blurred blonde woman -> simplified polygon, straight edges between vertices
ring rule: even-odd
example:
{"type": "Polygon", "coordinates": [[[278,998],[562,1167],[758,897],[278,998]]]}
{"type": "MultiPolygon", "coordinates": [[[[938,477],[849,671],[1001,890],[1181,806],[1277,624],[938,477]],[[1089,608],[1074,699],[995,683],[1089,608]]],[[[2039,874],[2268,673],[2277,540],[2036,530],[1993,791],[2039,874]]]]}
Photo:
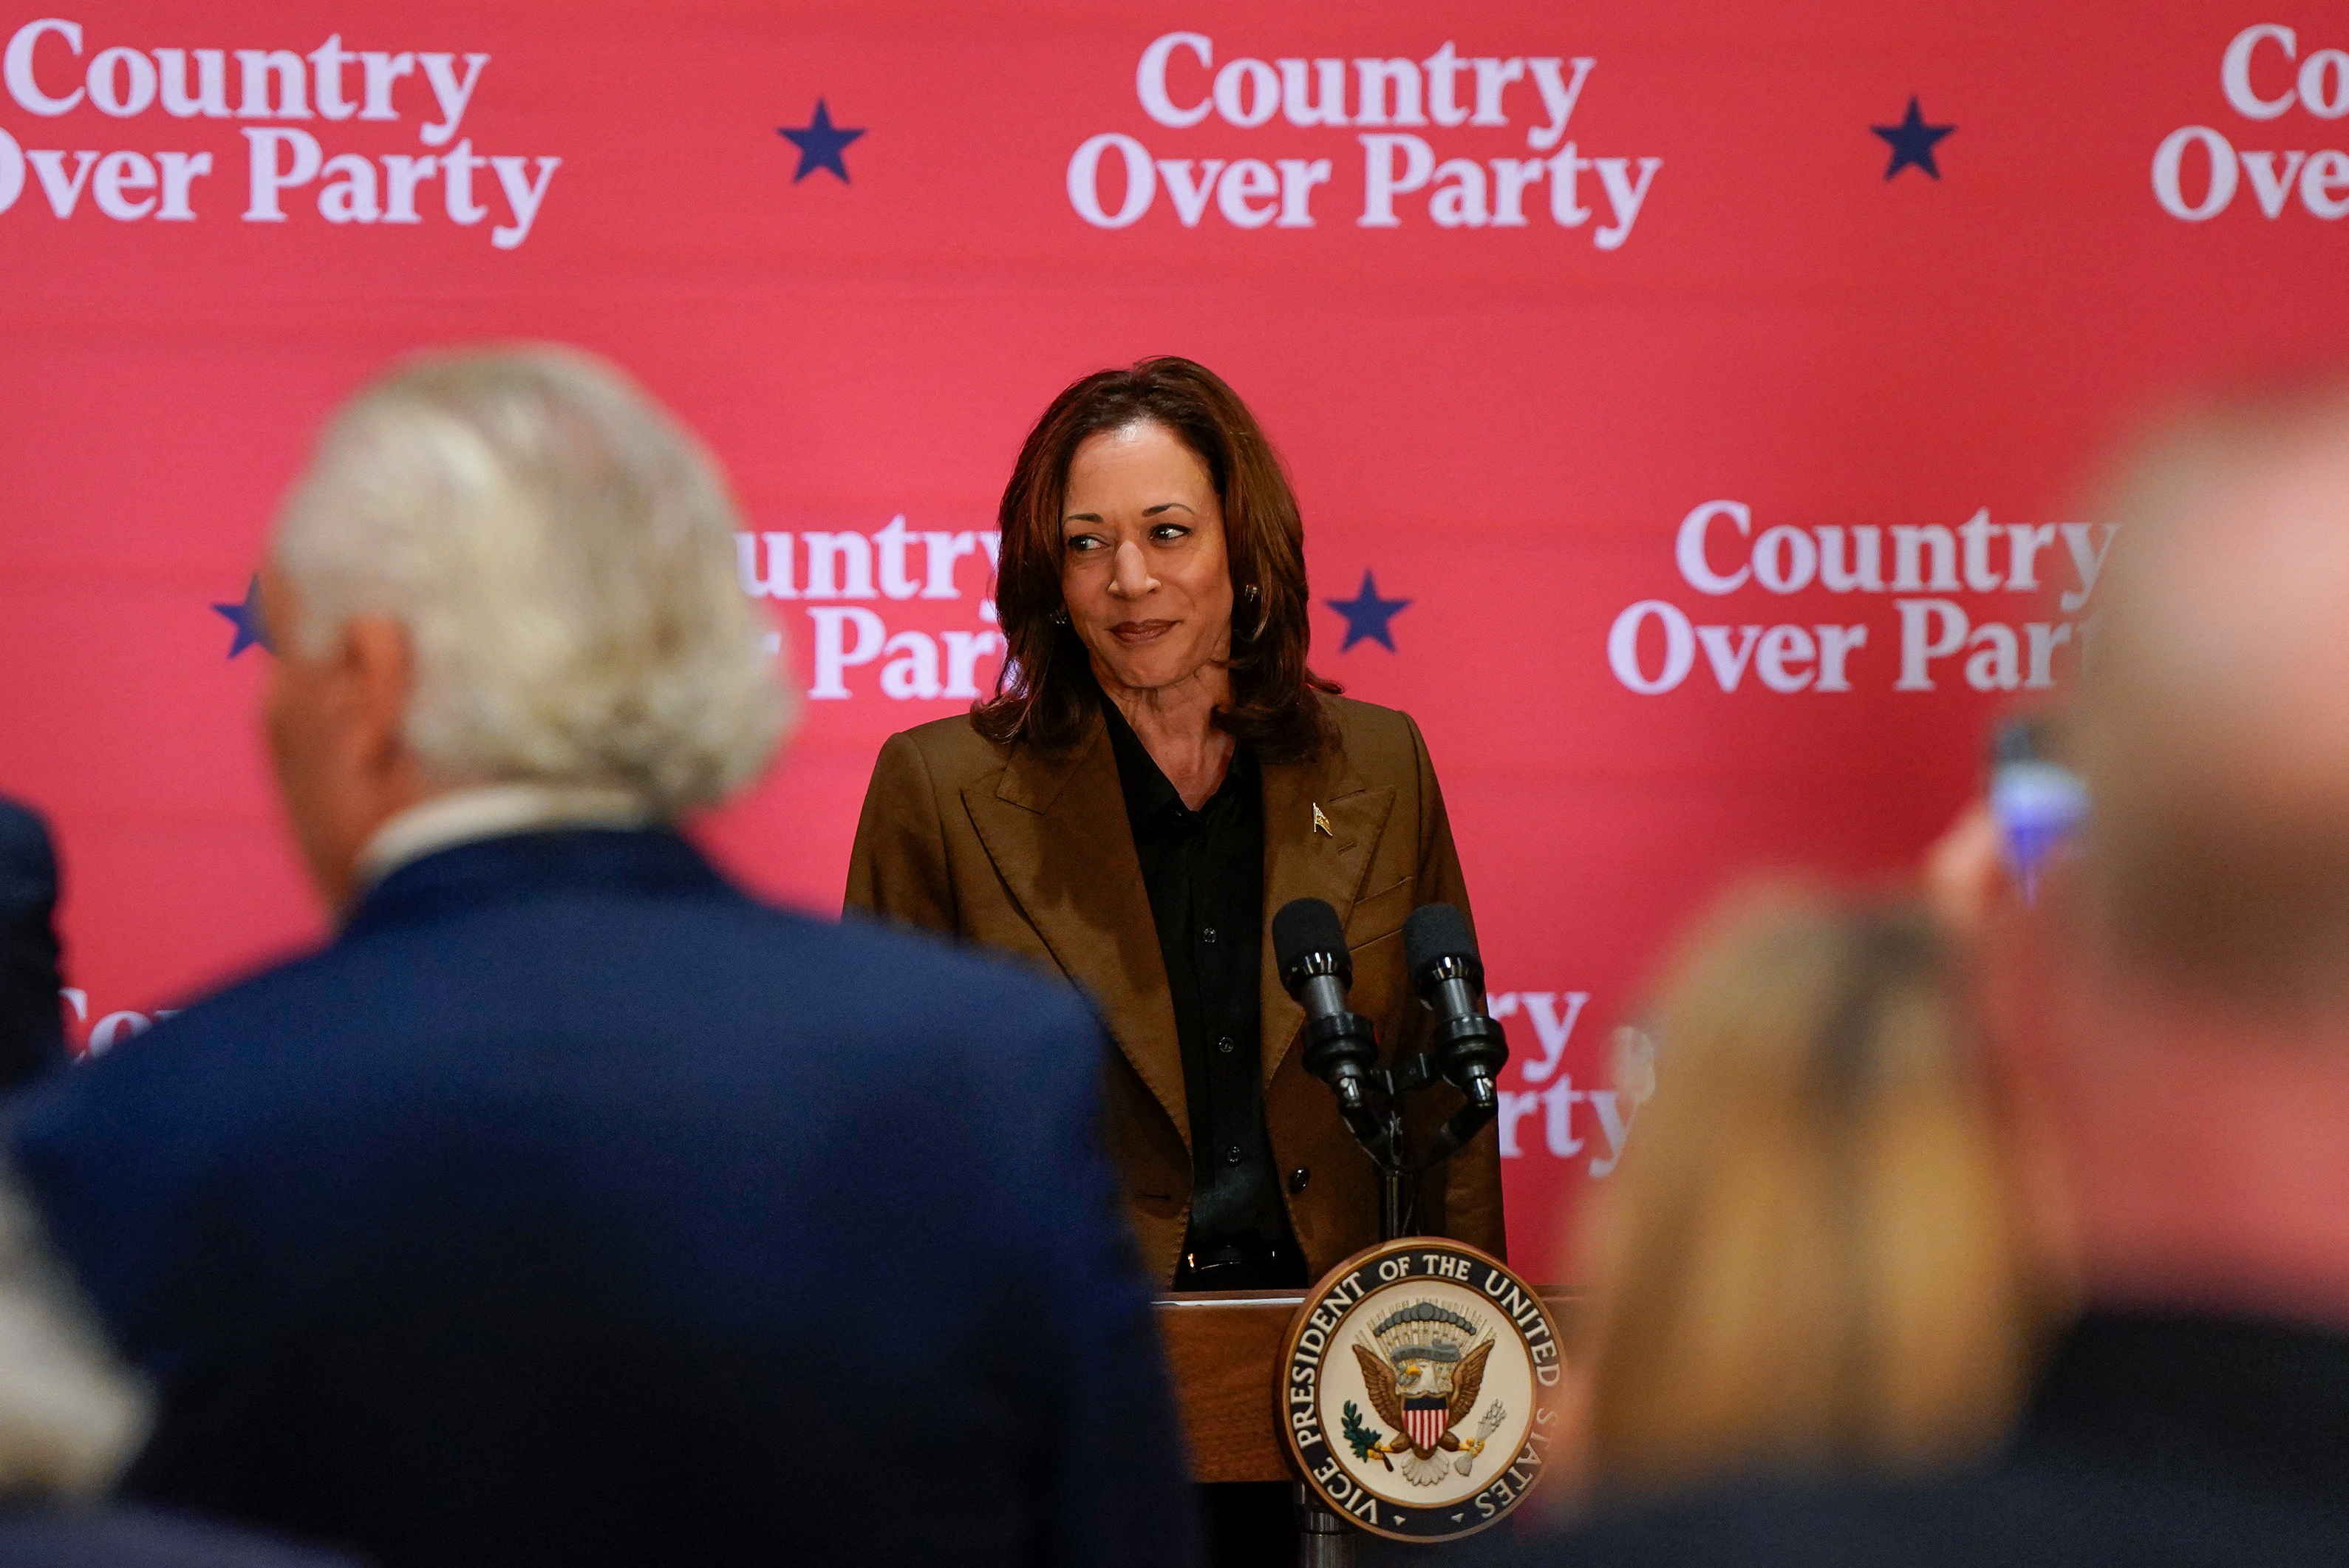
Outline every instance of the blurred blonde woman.
{"type": "Polygon", "coordinates": [[[1922,910],[1853,904],[1818,891],[1781,888],[1742,898],[1706,926],[1670,974],[1652,1023],[1661,1059],[1630,1150],[1586,1214],[1582,1251],[1592,1290],[1582,1327],[1588,1480],[1603,1494],[1651,1492],[1744,1473],[1876,1468],[1896,1472],[1961,1459],[1995,1441],[2015,1410],[2023,1378],[2028,1317],[2013,1206],[1992,1101],[1953,992],[1952,963],[1922,910]]]}

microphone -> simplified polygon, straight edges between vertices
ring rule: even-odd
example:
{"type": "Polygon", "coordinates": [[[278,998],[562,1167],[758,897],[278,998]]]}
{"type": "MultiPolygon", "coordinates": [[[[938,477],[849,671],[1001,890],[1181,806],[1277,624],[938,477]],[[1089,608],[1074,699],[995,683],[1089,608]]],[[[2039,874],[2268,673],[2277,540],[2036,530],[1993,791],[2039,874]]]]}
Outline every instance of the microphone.
{"type": "Polygon", "coordinates": [[[1415,909],[1403,928],[1407,964],[1415,993],[1436,1016],[1434,1052],[1442,1076],[1463,1095],[1467,1103],[1454,1115],[1422,1161],[1431,1166],[1464,1143],[1498,1113],[1495,1079],[1509,1054],[1504,1031],[1485,1012],[1484,1001],[1485,972],[1467,920],[1459,909],[1448,904],[1432,904],[1415,909]]]}
{"type": "Polygon", "coordinates": [[[1284,987],[1312,1019],[1345,1013],[1353,971],[1342,927],[1332,907],[1322,899],[1308,898],[1292,900],[1277,912],[1270,925],[1277,962],[1284,987]]]}
{"type": "Polygon", "coordinates": [[[1275,914],[1270,928],[1278,969],[1285,989],[1307,1013],[1303,1065],[1336,1093],[1342,1119],[1374,1157],[1392,1140],[1383,1115],[1383,1092],[1375,1079],[1377,1048],[1371,1022],[1350,1009],[1348,995],[1353,972],[1341,922],[1327,901],[1308,898],[1291,901],[1275,914]]]}

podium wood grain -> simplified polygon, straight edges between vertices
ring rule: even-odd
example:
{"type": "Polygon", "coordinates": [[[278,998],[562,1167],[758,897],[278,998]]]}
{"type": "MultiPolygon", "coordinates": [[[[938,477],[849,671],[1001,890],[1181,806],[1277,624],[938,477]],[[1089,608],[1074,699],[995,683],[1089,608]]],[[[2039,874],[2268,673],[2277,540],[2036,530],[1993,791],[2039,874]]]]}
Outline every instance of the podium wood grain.
{"type": "Polygon", "coordinates": [[[1157,1320],[1167,1355],[1188,1444],[1194,1478],[1202,1482],[1279,1481],[1293,1479],[1277,1426],[1274,1385],[1282,1336],[1305,1296],[1298,1292],[1169,1293],[1157,1299],[1157,1320]]]}
{"type": "MultiPolygon", "coordinates": [[[[1300,1292],[1166,1293],[1156,1299],[1156,1315],[1185,1428],[1194,1478],[1202,1482],[1278,1481],[1294,1480],[1279,1434],[1275,1390],[1281,1341],[1304,1296],[1300,1292]]],[[[1573,1298],[1554,1287],[1538,1287],[1562,1332],[1571,1324],[1573,1298]]]]}

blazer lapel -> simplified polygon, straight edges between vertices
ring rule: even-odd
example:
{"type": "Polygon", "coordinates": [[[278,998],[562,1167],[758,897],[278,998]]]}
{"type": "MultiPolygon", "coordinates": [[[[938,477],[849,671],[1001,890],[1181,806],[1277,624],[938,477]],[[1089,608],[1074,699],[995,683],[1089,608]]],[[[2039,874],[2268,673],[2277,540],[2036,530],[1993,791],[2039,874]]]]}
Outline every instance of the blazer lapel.
{"type": "Polygon", "coordinates": [[[1338,750],[1319,758],[1264,768],[1266,865],[1264,906],[1267,920],[1261,988],[1262,1073],[1268,1086],[1300,1033],[1305,1015],[1283,987],[1269,937],[1270,918],[1288,903],[1300,898],[1320,898],[1331,905],[1342,925],[1348,918],[1394,801],[1392,786],[1367,787],[1338,750]],[[1327,830],[1314,821],[1317,809],[1327,830]]]}
{"type": "Polygon", "coordinates": [[[1121,1050],[1189,1145],[1190,1139],[1180,1052],[1168,982],[1106,728],[1096,720],[1087,739],[1062,754],[1019,745],[1002,773],[976,780],[961,791],[971,821],[1004,884],[1065,975],[1091,992],[1121,1050]]]}

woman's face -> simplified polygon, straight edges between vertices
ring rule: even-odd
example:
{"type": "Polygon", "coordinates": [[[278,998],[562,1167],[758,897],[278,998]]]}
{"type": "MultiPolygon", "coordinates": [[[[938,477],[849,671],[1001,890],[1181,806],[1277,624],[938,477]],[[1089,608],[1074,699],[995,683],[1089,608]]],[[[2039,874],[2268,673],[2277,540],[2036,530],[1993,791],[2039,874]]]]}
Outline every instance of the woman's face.
{"type": "Polygon", "coordinates": [[[1227,659],[1234,597],[1220,504],[1205,462],[1164,425],[1139,422],[1091,436],[1079,446],[1070,464],[1062,514],[1062,588],[1068,614],[1102,680],[1134,690],[1159,690],[1190,679],[1227,659]]]}

